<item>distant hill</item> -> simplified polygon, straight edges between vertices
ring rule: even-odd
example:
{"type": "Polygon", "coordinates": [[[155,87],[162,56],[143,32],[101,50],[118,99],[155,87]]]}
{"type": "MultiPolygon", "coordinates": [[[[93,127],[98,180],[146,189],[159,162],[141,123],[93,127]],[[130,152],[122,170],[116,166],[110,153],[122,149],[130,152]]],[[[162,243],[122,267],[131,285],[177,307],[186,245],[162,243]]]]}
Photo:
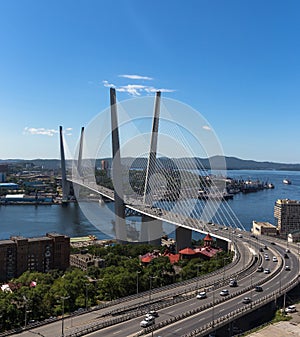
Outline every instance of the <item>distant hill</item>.
{"type": "MultiPolygon", "coordinates": [[[[266,161],[262,162],[251,160],[245,160],[234,157],[225,157],[226,166],[228,170],[277,170],[296,171],[300,171],[300,164],[294,164],[270,162],[266,161]]],[[[195,168],[195,166],[199,169],[203,168],[206,169],[210,169],[211,165],[216,169],[220,168],[221,159],[220,155],[209,158],[176,158],[172,160],[163,157],[158,159],[161,162],[167,162],[168,167],[189,168],[195,168]]],[[[31,163],[37,166],[47,169],[56,169],[60,168],[60,160],[56,159],[41,159],[27,160],[17,159],[1,160],[0,158],[0,163],[18,163],[20,164],[31,163]]],[[[127,157],[122,159],[122,165],[135,168],[145,168],[147,164],[147,158],[133,158],[127,157]]],[[[96,159],[96,166],[101,168],[101,160],[105,160],[108,162],[108,166],[111,167],[112,158],[96,159]]],[[[72,160],[67,160],[67,164],[71,165],[72,160]]]]}

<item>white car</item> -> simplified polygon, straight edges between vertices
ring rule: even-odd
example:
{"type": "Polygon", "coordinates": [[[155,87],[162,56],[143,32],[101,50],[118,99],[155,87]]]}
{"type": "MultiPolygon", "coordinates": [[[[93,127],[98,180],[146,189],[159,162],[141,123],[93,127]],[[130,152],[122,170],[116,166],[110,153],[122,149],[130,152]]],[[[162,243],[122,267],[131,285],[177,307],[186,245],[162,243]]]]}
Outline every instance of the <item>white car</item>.
{"type": "Polygon", "coordinates": [[[140,326],[144,328],[152,325],[155,323],[155,320],[153,316],[149,317],[145,317],[143,321],[140,322],[140,326]]]}
{"type": "Polygon", "coordinates": [[[265,274],[270,274],[270,269],[269,268],[265,268],[264,271],[265,274]]]}
{"type": "Polygon", "coordinates": [[[285,310],[286,313],[292,313],[296,312],[296,308],[295,305],[292,305],[288,306],[285,310]]]}
{"type": "Polygon", "coordinates": [[[273,258],[273,262],[278,262],[278,261],[277,257],[273,256],[272,260],[273,258]]]}
{"type": "Polygon", "coordinates": [[[196,297],[198,299],[203,299],[207,297],[206,292],[204,291],[199,293],[198,293],[196,297]]]}
{"type": "Polygon", "coordinates": [[[226,289],[225,289],[221,291],[220,294],[221,296],[225,296],[229,295],[229,291],[226,289]]]}

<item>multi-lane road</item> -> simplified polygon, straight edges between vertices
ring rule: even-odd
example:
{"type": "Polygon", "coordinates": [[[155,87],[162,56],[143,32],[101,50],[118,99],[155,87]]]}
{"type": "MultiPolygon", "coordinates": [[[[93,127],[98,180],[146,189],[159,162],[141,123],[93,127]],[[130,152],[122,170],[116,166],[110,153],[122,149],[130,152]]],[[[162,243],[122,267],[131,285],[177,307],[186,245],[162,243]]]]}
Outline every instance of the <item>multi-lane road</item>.
{"type": "MultiPolygon", "coordinates": [[[[299,247],[290,244],[288,258],[283,257],[286,253],[286,244],[266,238],[254,239],[248,233],[242,232],[243,238],[238,238],[237,234],[233,234],[236,246],[241,254],[237,254],[232,264],[216,273],[174,286],[153,290],[150,297],[148,292],[133,296],[120,303],[112,303],[108,307],[69,317],[64,318],[64,336],[82,335],[89,336],[136,336],[145,330],[139,326],[147,310],[155,308],[159,314],[155,321],[154,330],[155,336],[184,336],[192,331],[208,325],[213,321],[217,324],[221,324],[221,317],[228,316],[240,312],[243,308],[249,310],[271,299],[274,294],[278,296],[279,292],[283,293],[293,280],[297,280],[299,272],[299,247]],[[114,320],[114,324],[91,333],[86,329],[96,329],[99,324],[114,320]],[[196,292],[205,289],[208,298],[202,299],[196,299],[196,292]],[[238,287],[229,287],[229,277],[237,278],[238,287]],[[257,271],[258,266],[270,269],[270,275],[257,271]],[[221,296],[220,291],[225,288],[229,290],[229,296],[221,296]],[[263,288],[263,292],[256,292],[254,288],[257,284],[263,288]],[[250,304],[243,303],[243,297],[248,297],[252,300],[250,304]],[[264,258],[266,253],[270,259],[264,258]],[[287,264],[291,270],[286,270],[287,264]],[[266,245],[268,249],[261,249],[266,245]],[[272,261],[275,256],[277,261],[272,261]],[[115,323],[119,320],[124,322],[115,323]]],[[[28,336],[38,335],[48,337],[62,336],[62,321],[58,320],[47,324],[24,331],[19,336],[28,336]]],[[[224,232],[224,236],[229,235],[228,231],[224,232]]],[[[296,285],[295,281],[291,286],[296,285]]]]}

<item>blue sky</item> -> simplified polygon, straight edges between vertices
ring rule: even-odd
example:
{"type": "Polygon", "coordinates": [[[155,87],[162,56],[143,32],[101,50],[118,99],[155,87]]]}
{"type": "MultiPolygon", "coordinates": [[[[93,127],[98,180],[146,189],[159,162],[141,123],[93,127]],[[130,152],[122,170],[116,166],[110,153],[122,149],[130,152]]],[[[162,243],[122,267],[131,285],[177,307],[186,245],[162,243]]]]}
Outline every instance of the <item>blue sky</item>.
{"type": "Polygon", "coordinates": [[[136,96],[152,95],[156,89],[162,89],[162,96],[178,100],[189,105],[201,113],[214,129],[223,147],[225,155],[262,161],[300,162],[300,38],[300,1],[254,0],[244,0],[134,1],[126,0],[104,1],[98,0],[78,1],[0,0],[0,141],[0,158],[59,158],[57,130],[60,124],[66,129],[66,139],[72,148],[78,139],[81,126],[86,126],[93,117],[109,106],[109,85],[115,85],[117,92],[118,102],[136,96]]]}

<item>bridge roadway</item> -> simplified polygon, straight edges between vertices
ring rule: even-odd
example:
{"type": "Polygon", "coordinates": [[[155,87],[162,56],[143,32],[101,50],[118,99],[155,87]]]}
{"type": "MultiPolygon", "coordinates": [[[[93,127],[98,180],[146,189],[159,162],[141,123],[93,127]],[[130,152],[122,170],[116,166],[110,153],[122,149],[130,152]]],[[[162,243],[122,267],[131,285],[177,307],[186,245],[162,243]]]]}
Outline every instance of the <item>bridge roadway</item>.
{"type": "MultiPolygon", "coordinates": [[[[125,207],[135,212],[160,220],[164,221],[171,224],[193,230],[200,233],[205,234],[211,230],[210,225],[200,219],[192,218],[185,214],[174,213],[173,211],[168,211],[164,209],[157,208],[146,205],[142,203],[142,199],[138,198],[134,198],[129,196],[124,196],[124,201],[125,207]]],[[[98,185],[94,182],[87,182],[86,179],[76,179],[68,178],[68,182],[69,181],[76,185],[80,186],[100,195],[114,202],[114,191],[105,187],[98,185]]],[[[230,236],[218,235],[218,233],[214,232],[213,237],[223,240],[230,241],[230,236]]],[[[236,225],[234,229],[239,229],[236,225]]]]}
{"type": "MultiPolygon", "coordinates": [[[[285,251],[285,246],[278,242],[276,245],[270,245],[270,241],[266,238],[256,240],[250,237],[249,234],[243,232],[243,240],[237,241],[241,250],[241,244],[246,248],[242,250],[244,256],[238,265],[234,265],[231,270],[225,269],[226,277],[224,278],[224,269],[217,275],[206,275],[205,279],[201,278],[192,282],[188,285],[179,285],[178,287],[170,289],[159,289],[151,294],[151,299],[154,301],[161,297],[168,298],[182,291],[186,290],[185,296],[186,300],[182,302],[163,308],[159,310],[159,318],[156,319],[156,324],[175,317],[192,309],[202,307],[202,305],[214,303],[214,310],[212,307],[201,310],[200,314],[196,314],[177,322],[172,322],[162,329],[154,332],[156,336],[181,336],[186,334],[199,327],[204,326],[212,321],[213,315],[215,320],[226,314],[244,306],[241,302],[244,296],[252,297],[253,301],[264,297],[271,294],[275,291],[284,291],[284,287],[295,277],[299,275],[299,247],[294,245],[290,245],[291,254],[289,259],[282,258],[285,251]],[[251,269],[251,273],[247,277],[237,276],[238,282],[238,288],[228,288],[228,277],[238,274],[237,266],[249,267],[249,260],[253,251],[257,252],[259,247],[264,247],[265,243],[270,248],[266,251],[270,257],[270,261],[265,261],[262,255],[258,260],[263,261],[262,265],[271,269],[271,273],[269,276],[255,271],[256,267],[251,269]],[[220,298],[219,291],[225,287],[230,290],[231,298],[224,302],[218,303],[220,298]],[[196,287],[197,284],[200,291],[205,287],[208,295],[207,299],[201,300],[196,300],[196,287]],[[258,293],[251,290],[239,295],[243,289],[246,289],[257,284],[261,284],[263,288],[263,293],[258,293]],[[286,272],[284,266],[288,264],[292,269],[286,272]],[[277,256],[278,262],[272,262],[272,256],[277,256]],[[207,284],[215,286],[207,288],[207,284]],[[225,278],[226,286],[222,283],[225,278]],[[188,293],[192,294],[189,299],[188,293]]],[[[125,302],[114,305],[110,307],[71,317],[65,319],[65,336],[74,336],[74,332],[93,326],[104,320],[111,319],[103,316],[106,312],[119,308],[135,306],[147,303],[149,298],[149,293],[146,292],[137,297],[132,298],[125,302]]],[[[90,334],[92,336],[133,336],[142,330],[139,325],[143,315],[128,321],[105,328],[90,334]]],[[[30,336],[37,334],[47,337],[52,337],[61,336],[61,321],[58,321],[32,329],[17,335],[22,336],[30,336]]],[[[223,235],[229,235],[224,231],[223,235]]]]}

